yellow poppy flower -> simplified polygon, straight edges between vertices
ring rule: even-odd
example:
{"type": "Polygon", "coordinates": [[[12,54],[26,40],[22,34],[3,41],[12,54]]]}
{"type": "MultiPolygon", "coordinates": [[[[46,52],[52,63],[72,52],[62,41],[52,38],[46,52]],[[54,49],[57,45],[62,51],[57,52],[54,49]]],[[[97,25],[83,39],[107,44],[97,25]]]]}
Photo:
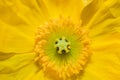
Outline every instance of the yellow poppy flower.
{"type": "Polygon", "coordinates": [[[120,49],[119,51],[120,45],[120,0],[0,0],[0,26],[1,24],[0,31],[0,79],[3,80],[120,80],[120,49]]]}

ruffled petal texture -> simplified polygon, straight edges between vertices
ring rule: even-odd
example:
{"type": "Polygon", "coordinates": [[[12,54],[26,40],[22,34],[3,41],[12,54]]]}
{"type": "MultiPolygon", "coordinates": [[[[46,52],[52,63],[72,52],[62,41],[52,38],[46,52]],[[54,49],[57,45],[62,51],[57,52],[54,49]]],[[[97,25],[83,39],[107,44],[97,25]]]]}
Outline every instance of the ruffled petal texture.
{"type": "Polygon", "coordinates": [[[44,73],[40,65],[39,67],[35,60],[36,55],[33,51],[35,42],[35,34],[37,27],[38,27],[45,22],[46,22],[50,19],[57,18],[60,16],[73,18],[71,19],[75,21],[76,22],[80,22],[82,19],[82,26],[89,31],[89,36],[91,40],[91,46],[93,53],[91,56],[90,60],[86,66],[84,72],[83,70],[83,74],[79,75],[77,79],[80,80],[120,80],[120,49],[119,51],[120,45],[120,1],[118,0],[84,0],[86,1],[78,0],[1,0],[0,3],[0,56],[0,79],[3,80],[49,80],[44,73]]]}
{"type": "Polygon", "coordinates": [[[40,67],[38,67],[36,62],[34,61],[35,55],[33,52],[32,54],[34,47],[35,34],[37,27],[38,27],[42,24],[48,20],[52,18],[58,18],[59,16],[63,16],[67,17],[70,16],[75,21],[80,20],[80,15],[82,7],[83,9],[83,4],[81,0],[58,0],[59,1],[51,0],[46,0],[48,1],[42,0],[1,0],[0,3],[0,26],[1,24],[0,32],[1,36],[0,34],[0,79],[5,80],[39,80],[39,79],[43,80],[47,80],[47,79],[40,67]]]}
{"type": "Polygon", "coordinates": [[[80,80],[118,80],[120,79],[119,74],[120,76],[120,49],[119,51],[120,45],[120,25],[120,17],[119,12],[120,8],[120,1],[118,0],[104,0],[102,1],[98,0],[94,0],[84,8],[83,11],[82,15],[83,25],[85,27],[89,30],[89,34],[91,41],[91,47],[93,51],[93,53],[91,57],[91,59],[86,67],[84,72],[80,80]],[[91,10],[92,14],[88,14],[91,13],[87,11],[91,10]],[[98,5],[99,4],[101,5],[98,5]]]}
{"type": "Polygon", "coordinates": [[[47,19],[46,14],[48,13],[44,14],[44,13],[41,9],[43,8],[39,7],[36,1],[37,0],[32,1],[32,0],[27,1],[27,2],[23,0],[16,0],[18,1],[10,0],[1,0],[0,5],[0,26],[1,24],[0,33],[0,79],[3,80],[29,80],[36,74],[39,69],[34,61],[35,54],[31,52],[33,52],[35,36],[35,32],[38,26],[47,19]]]}
{"type": "Polygon", "coordinates": [[[51,19],[52,18],[58,18],[60,16],[69,17],[73,19],[73,20],[78,22],[80,19],[81,9],[82,9],[84,5],[82,0],[42,0],[46,5],[46,7],[49,13],[51,19]]]}
{"type": "Polygon", "coordinates": [[[5,80],[29,80],[31,76],[36,73],[37,69],[38,70],[40,69],[36,67],[38,66],[34,65],[37,63],[34,63],[34,59],[35,55],[34,54],[36,53],[32,53],[22,54],[24,53],[20,54],[14,53],[8,54],[10,53],[4,53],[0,52],[0,79],[5,80]],[[28,77],[29,79],[27,79],[28,77]]]}
{"type": "Polygon", "coordinates": [[[5,47],[1,48],[0,51],[15,52],[23,52],[31,50],[34,44],[35,34],[36,28],[41,25],[41,24],[49,19],[56,18],[57,18],[62,15],[63,16],[71,16],[75,21],[79,19],[80,19],[80,13],[83,6],[83,4],[81,0],[74,0],[76,1],[70,0],[71,1],[67,0],[68,1],[64,0],[60,1],[61,0],[56,1],[54,0],[50,1],[52,0],[43,1],[45,0],[16,0],[18,1],[10,0],[2,0],[0,4],[0,23],[2,26],[1,30],[0,31],[2,35],[3,36],[0,36],[2,41],[0,41],[2,45],[6,43],[5,47]],[[24,43],[23,48],[20,48],[23,46],[19,43],[24,43]],[[10,44],[14,42],[16,45],[17,43],[16,47],[13,43],[13,45],[10,44]],[[4,43],[3,40],[5,39],[6,39],[4,43]],[[19,37],[16,35],[20,35],[20,37],[19,37]],[[26,38],[27,35],[27,39],[23,39],[26,38]],[[2,37],[5,36],[6,38],[2,37]],[[8,33],[5,32],[9,31],[8,32],[8,33]],[[14,32],[15,34],[15,35],[13,34],[14,32]],[[29,48],[30,49],[28,49],[25,48],[29,48]],[[10,30],[8,29],[11,28],[10,30]],[[21,35],[22,32],[22,37],[21,35]],[[72,13],[71,11],[72,9],[72,13]],[[4,27],[5,25],[5,29],[4,27]],[[17,36],[17,38],[15,37],[17,36]],[[29,42],[28,40],[29,38],[29,42]],[[77,4],[79,5],[76,5],[77,4]],[[79,16],[76,16],[77,15],[79,16]],[[13,41],[10,41],[11,40],[13,41]],[[33,42],[30,42],[31,41],[33,42]],[[13,47],[10,47],[11,46],[13,47]],[[24,51],[21,51],[22,50],[24,51]]]}
{"type": "Polygon", "coordinates": [[[33,49],[34,41],[34,37],[36,28],[41,24],[39,23],[38,25],[38,21],[36,17],[35,19],[35,13],[33,16],[32,11],[32,10],[19,1],[5,0],[7,1],[2,0],[0,6],[0,23],[1,27],[0,32],[1,35],[0,36],[1,40],[0,38],[0,51],[7,52],[17,52],[15,53],[27,52],[31,51],[33,49]],[[30,19],[31,18],[33,19],[30,19]]]}
{"type": "Polygon", "coordinates": [[[33,37],[28,36],[27,34],[23,33],[18,29],[17,28],[4,23],[1,21],[0,24],[1,25],[0,32],[1,36],[0,34],[0,51],[3,52],[8,52],[6,53],[13,52],[20,53],[29,52],[33,49],[34,41],[35,40],[31,38],[33,37]]]}

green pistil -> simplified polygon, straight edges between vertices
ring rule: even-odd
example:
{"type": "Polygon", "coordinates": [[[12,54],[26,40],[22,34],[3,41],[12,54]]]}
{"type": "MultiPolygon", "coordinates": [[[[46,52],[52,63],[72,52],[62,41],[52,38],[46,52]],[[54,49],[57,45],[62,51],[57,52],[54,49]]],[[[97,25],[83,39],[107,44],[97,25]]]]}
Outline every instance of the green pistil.
{"type": "Polygon", "coordinates": [[[58,54],[62,54],[69,53],[71,49],[70,44],[70,43],[65,37],[61,37],[63,38],[58,38],[60,39],[56,40],[55,45],[56,50],[58,54]]]}

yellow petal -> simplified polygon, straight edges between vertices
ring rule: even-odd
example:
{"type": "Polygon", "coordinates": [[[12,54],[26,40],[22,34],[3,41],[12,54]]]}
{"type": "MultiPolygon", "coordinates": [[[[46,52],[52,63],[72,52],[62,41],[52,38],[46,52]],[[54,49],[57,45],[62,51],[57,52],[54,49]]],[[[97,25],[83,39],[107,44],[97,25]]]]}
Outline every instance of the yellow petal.
{"type": "Polygon", "coordinates": [[[119,32],[120,28],[119,30],[120,26],[119,28],[120,24],[120,18],[115,18],[117,19],[112,19],[101,22],[101,24],[97,25],[96,28],[92,29],[90,33],[92,33],[89,35],[93,36],[91,38],[92,44],[92,48],[95,50],[104,49],[108,48],[112,51],[111,52],[119,53],[117,54],[120,55],[119,46],[120,48],[120,30],[119,32]]]}
{"type": "Polygon", "coordinates": [[[91,61],[90,61],[85,69],[84,75],[82,77],[83,79],[81,80],[114,80],[114,79],[118,80],[120,79],[119,75],[120,75],[120,50],[119,51],[120,47],[120,36],[119,38],[120,33],[116,32],[115,33],[103,34],[105,35],[98,36],[94,38],[92,42],[92,46],[91,46],[93,50],[93,55],[91,57],[91,61]]]}
{"type": "MultiPolygon", "coordinates": [[[[76,21],[76,20],[80,20],[80,15],[82,7],[83,9],[83,4],[82,0],[43,0],[43,1],[45,4],[47,9],[50,14],[50,18],[56,18],[60,16],[69,17],[69,16],[76,21]]],[[[40,1],[42,0],[38,0],[40,1]]]]}
{"type": "MultiPolygon", "coordinates": [[[[114,49],[111,53],[111,50],[108,48],[100,50],[97,51],[94,51],[94,52],[91,58],[91,62],[90,60],[88,64],[86,67],[84,72],[82,76],[82,79],[80,80],[119,80],[120,78],[120,60],[118,56],[116,54],[114,49]]],[[[120,45],[119,46],[120,48],[120,45]]]]}
{"type": "Polygon", "coordinates": [[[35,33],[36,28],[39,26],[40,26],[41,23],[48,19],[48,14],[49,13],[45,12],[45,8],[41,5],[40,6],[36,0],[16,0],[18,1],[10,0],[2,0],[0,3],[0,21],[4,22],[6,24],[10,25],[12,27],[16,27],[16,29],[20,29],[19,30],[27,35],[32,37],[32,39],[35,33]]]}
{"type": "Polygon", "coordinates": [[[13,73],[5,74],[0,74],[0,79],[5,80],[32,80],[30,79],[34,76],[32,75],[35,75],[38,70],[38,69],[34,63],[32,63],[28,65],[23,67],[19,70],[13,73]]]}
{"type": "MultiPolygon", "coordinates": [[[[8,74],[13,73],[18,71],[22,68],[32,63],[34,59],[35,55],[34,53],[29,53],[23,54],[25,53],[21,54],[16,54],[8,58],[4,59],[4,60],[0,58],[0,74],[8,74]]],[[[9,55],[9,54],[10,53],[6,54],[9,55]]]]}
{"type": "Polygon", "coordinates": [[[85,6],[89,4],[90,3],[92,3],[90,2],[94,0],[82,0],[85,6]]]}
{"type": "Polygon", "coordinates": [[[34,43],[34,39],[33,39],[27,35],[23,33],[19,30],[14,27],[11,26],[4,23],[0,21],[1,28],[0,29],[0,35],[1,33],[0,38],[0,51],[5,52],[12,52],[21,53],[31,51],[33,48],[34,43]]]}
{"type": "MultiPolygon", "coordinates": [[[[113,35],[113,33],[119,33],[120,31],[119,32],[120,28],[120,17],[116,18],[109,19],[109,18],[100,22],[99,24],[94,25],[94,27],[90,29],[90,30],[89,34],[91,38],[96,38],[100,36],[109,35],[113,35]]],[[[101,38],[102,38],[102,37],[101,36],[101,38]]]]}
{"type": "Polygon", "coordinates": [[[38,71],[40,72],[36,72],[36,74],[29,80],[50,80],[46,75],[45,77],[43,70],[38,71]]]}
{"type": "MultiPolygon", "coordinates": [[[[5,80],[33,80],[31,79],[35,80],[32,78],[38,74],[38,71],[42,70],[40,68],[40,66],[39,68],[35,62],[34,63],[35,54],[33,53],[29,53],[27,54],[17,54],[8,58],[9,59],[4,60],[0,60],[0,79],[5,80]]],[[[40,80],[42,76],[40,76],[40,74],[39,75],[40,79],[39,77],[40,80]]],[[[36,76],[35,78],[37,79],[36,76]]]]}
{"type": "Polygon", "coordinates": [[[0,79],[5,80],[15,80],[15,77],[11,76],[12,75],[0,74],[0,79]]]}
{"type": "Polygon", "coordinates": [[[14,80],[31,80],[34,75],[36,75],[36,73],[40,70],[38,66],[37,67],[35,63],[30,63],[30,64],[22,68],[21,67],[21,71],[20,69],[17,73],[14,74],[16,79],[14,80]]]}
{"type": "Polygon", "coordinates": [[[106,53],[111,53],[116,54],[120,59],[120,49],[119,51],[120,45],[120,33],[118,32],[111,32],[113,33],[106,34],[96,37],[93,39],[92,38],[92,43],[91,48],[92,46],[93,51],[103,51],[103,52],[107,50],[109,51],[106,53]]]}
{"type": "Polygon", "coordinates": [[[0,60],[4,60],[9,58],[15,55],[17,53],[8,53],[0,52],[0,60]]]}
{"type": "MultiPolygon", "coordinates": [[[[87,25],[91,19],[100,8],[102,6],[103,2],[103,0],[93,0],[89,1],[88,5],[86,5],[83,9],[81,14],[81,18],[83,23],[81,24],[86,25],[87,25]]],[[[87,0],[83,0],[85,1],[87,0]]]]}
{"type": "Polygon", "coordinates": [[[91,45],[93,52],[92,56],[91,54],[91,59],[85,69],[84,73],[82,77],[82,80],[118,80],[120,79],[119,74],[120,76],[120,35],[119,37],[120,33],[118,32],[114,32],[116,33],[110,33],[105,35],[99,36],[93,39],[92,43],[92,47],[91,45]]]}
{"type": "MultiPolygon", "coordinates": [[[[0,10],[5,13],[2,19],[3,19],[7,22],[9,23],[14,22],[10,20],[13,19],[15,22],[16,23],[15,19],[17,19],[17,21],[21,19],[22,20],[26,23],[30,25],[34,25],[35,26],[39,24],[40,22],[44,22],[42,21],[46,19],[46,18],[44,14],[45,13],[42,13],[41,7],[38,7],[37,2],[34,0],[25,0],[27,1],[19,0],[16,1],[12,0],[8,0],[4,1],[1,1],[1,3],[4,3],[0,5],[1,7],[1,9],[0,10]],[[6,16],[10,15],[9,18],[4,16],[8,15],[6,16]],[[7,18],[7,20],[5,19],[3,18],[7,18]]],[[[1,15],[2,17],[2,12],[1,15]]]]}
{"type": "Polygon", "coordinates": [[[83,9],[82,13],[81,17],[82,15],[83,25],[87,25],[87,27],[91,28],[95,27],[93,26],[100,23],[100,22],[109,18],[110,19],[114,18],[115,16],[118,17],[119,17],[118,13],[119,15],[119,7],[116,5],[120,5],[120,4],[119,0],[105,0],[107,1],[103,0],[93,0],[90,4],[83,9]],[[88,12],[89,11],[91,12],[88,12]]]}
{"type": "Polygon", "coordinates": [[[110,10],[114,17],[120,17],[120,0],[118,0],[116,4],[114,4],[114,7],[111,7],[110,10]]]}
{"type": "MultiPolygon", "coordinates": [[[[93,50],[98,50],[102,49],[100,50],[107,48],[109,48],[111,50],[112,48],[113,51],[117,51],[114,49],[119,48],[120,44],[120,33],[111,33],[109,34],[104,35],[94,38],[91,45],[91,46],[93,50]]],[[[118,49],[118,51],[119,51],[119,50],[118,49]]]]}

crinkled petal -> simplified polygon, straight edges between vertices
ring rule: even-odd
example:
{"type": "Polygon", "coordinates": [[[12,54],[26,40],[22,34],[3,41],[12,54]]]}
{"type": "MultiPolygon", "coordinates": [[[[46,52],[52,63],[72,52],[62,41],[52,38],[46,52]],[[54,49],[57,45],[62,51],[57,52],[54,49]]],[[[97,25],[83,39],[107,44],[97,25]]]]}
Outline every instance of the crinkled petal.
{"type": "Polygon", "coordinates": [[[12,0],[1,0],[0,5],[0,21],[4,22],[6,24],[12,26],[10,27],[14,27],[19,30],[23,33],[24,33],[29,36],[33,38],[33,37],[35,33],[36,28],[39,26],[40,26],[41,23],[48,19],[47,14],[48,16],[48,13],[44,11],[47,10],[39,4],[38,3],[36,0],[16,0],[18,1],[12,0]]]}
{"type": "Polygon", "coordinates": [[[120,33],[113,33],[112,35],[108,35],[100,36],[94,41],[93,40],[92,46],[93,50],[93,54],[91,56],[90,62],[89,60],[87,67],[86,65],[83,75],[81,77],[82,79],[80,80],[118,80],[120,79],[119,74],[120,76],[120,49],[119,51],[120,47],[120,33]]]}
{"type": "MultiPolygon", "coordinates": [[[[36,74],[38,69],[35,64],[32,63],[28,65],[22,68],[20,68],[22,69],[13,73],[5,74],[0,74],[0,79],[5,80],[33,80],[30,78],[34,77],[32,76],[36,74]]],[[[39,79],[41,79],[40,77],[39,79]]]]}
{"type": "MultiPolygon", "coordinates": [[[[19,18],[22,19],[25,23],[35,26],[33,25],[37,26],[42,22],[43,22],[48,19],[53,18],[55,18],[61,16],[67,16],[67,17],[69,16],[73,18],[74,20],[78,20],[79,19],[80,21],[80,17],[81,9],[83,8],[83,4],[84,5],[82,0],[56,0],[58,1],[54,0],[16,0],[18,1],[10,0],[5,0],[7,1],[2,1],[1,4],[2,8],[0,9],[2,10],[5,12],[10,12],[10,16],[12,19],[13,14],[17,17],[15,18],[19,18]],[[3,10],[4,8],[5,10],[3,10]],[[4,4],[4,7],[3,6],[4,4]]],[[[4,20],[11,24],[12,21],[9,22],[9,20],[4,20]]],[[[9,13],[4,14],[6,15],[9,13]]]]}
{"type": "MultiPolygon", "coordinates": [[[[30,80],[34,77],[33,76],[37,75],[37,73],[39,69],[39,67],[34,64],[36,63],[32,63],[30,64],[18,71],[15,75],[15,80],[30,80]]],[[[40,79],[40,78],[39,77],[39,79],[40,79]]]]}
{"type": "Polygon", "coordinates": [[[34,37],[32,40],[32,37],[30,37],[24,33],[23,33],[19,30],[14,27],[11,26],[4,23],[0,21],[1,28],[0,29],[0,35],[1,33],[0,38],[0,51],[3,52],[14,52],[19,53],[28,52],[32,50],[33,50],[34,41],[34,37]]]}
{"type": "Polygon", "coordinates": [[[44,17],[43,18],[44,14],[43,12],[42,14],[41,7],[36,7],[38,2],[36,1],[29,1],[25,2],[27,1],[17,0],[18,1],[10,0],[2,0],[0,3],[0,26],[1,24],[0,32],[1,36],[0,34],[0,51],[5,52],[14,52],[18,53],[27,52],[33,49],[34,41],[35,37],[35,33],[36,29],[40,24],[41,23],[46,19],[48,19],[44,17]],[[39,11],[35,10],[37,9],[41,9],[39,11]],[[34,8],[31,7],[34,6],[34,8]],[[40,13],[41,11],[41,15],[40,13]],[[23,43],[25,44],[22,44],[23,43]]]}
{"type": "Polygon", "coordinates": [[[115,33],[120,33],[119,29],[120,31],[120,17],[117,18],[109,19],[107,19],[98,24],[94,25],[94,28],[90,29],[89,36],[93,39],[101,36],[102,39],[102,36],[107,35],[113,35],[115,33]]]}
{"type": "MultiPolygon", "coordinates": [[[[0,59],[0,76],[1,78],[0,79],[5,80],[9,80],[7,79],[14,80],[30,80],[30,76],[31,78],[33,74],[35,74],[38,69],[38,68],[35,63],[34,60],[35,54],[33,53],[23,54],[25,53],[21,54],[20,54],[12,53],[15,54],[10,57],[5,59],[1,59],[1,56],[0,59]]],[[[8,53],[7,53],[6,55],[12,55],[8,53]]]]}
{"type": "MultiPolygon", "coordinates": [[[[117,50],[118,52],[119,48],[115,49],[117,48],[111,50],[111,48],[107,47],[106,48],[94,51],[93,55],[92,55],[91,59],[86,67],[84,72],[82,76],[82,79],[80,80],[119,80],[120,78],[120,59],[117,55],[117,50]]],[[[120,43],[119,46],[120,48],[120,43]]]]}
{"type": "MultiPolygon", "coordinates": [[[[120,76],[120,49],[119,51],[120,45],[120,36],[119,38],[120,32],[120,23],[119,8],[119,4],[120,6],[119,0],[107,0],[102,2],[101,6],[98,6],[99,5],[97,4],[92,4],[96,1],[94,0],[82,11],[86,12],[81,15],[88,15],[88,19],[87,16],[83,16],[83,26],[85,26],[89,29],[90,33],[89,35],[91,39],[91,46],[93,53],[91,56],[91,58],[87,65],[83,74],[81,77],[81,80],[118,80],[120,79],[119,74],[120,76]],[[92,10],[93,14],[92,15],[87,13],[85,13],[89,10],[87,9],[92,10]],[[95,10],[93,9],[98,8],[95,10]],[[97,7],[95,7],[96,5],[97,5],[97,7]],[[86,20],[88,21],[85,21],[86,20]]],[[[97,1],[99,1],[99,0],[95,0],[97,1]]]]}
{"type": "Polygon", "coordinates": [[[34,53],[26,53],[28,54],[23,53],[19,54],[15,53],[12,53],[15,55],[8,54],[10,53],[5,53],[3,54],[2,52],[1,52],[3,55],[1,55],[0,54],[1,57],[0,58],[0,74],[6,74],[18,71],[19,70],[23,67],[33,62],[33,57],[34,59],[35,55],[34,53]],[[2,57],[1,59],[2,56],[4,57],[4,54],[8,56],[10,55],[12,56],[3,59],[2,57]]]}
{"type": "Polygon", "coordinates": [[[39,5],[37,1],[35,0],[24,0],[26,1],[22,0],[16,0],[18,1],[12,0],[4,0],[6,1],[1,1],[1,5],[0,6],[1,6],[0,10],[2,11],[0,15],[1,15],[2,18],[1,19],[5,21],[7,23],[15,25],[16,24],[20,24],[18,23],[22,24],[23,22],[27,24],[35,26],[39,24],[41,23],[39,22],[43,22],[47,17],[44,15],[48,14],[46,11],[46,14],[42,11],[43,7],[39,5]],[[8,17],[5,17],[6,16],[8,17]],[[12,19],[14,20],[11,20],[12,19]]]}
{"type": "MultiPolygon", "coordinates": [[[[103,3],[103,0],[92,0],[88,2],[88,1],[86,2],[88,3],[83,9],[81,15],[82,23],[84,26],[88,24],[95,14],[101,7],[103,3]]],[[[85,1],[87,0],[83,0],[85,1]]]]}
{"type": "MultiPolygon", "coordinates": [[[[44,0],[46,1],[43,0],[43,1],[45,4],[47,9],[50,14],[51,19],[52,18],[56,18],[60,16],[69,17],[70,16],[73,20],[74,18],[74,21],[80,20],[80,15],[82,7],[83,9],[83,5],[84,5],[82,0],[44,0]]],[[[42,0],[37,0],[40,1],[42,0]]]]}
{"type": "Polygon", "coordinates": [[[110,11],[114,17],[120,17],[120,0],[115,1],[118,2],[112,6],[114,6],[115,7],[111,7],[110,10],[110,11]]]}
{"type": "Polygon", "coordinates": [[[49,78],[45,75],[43,70],[41,70],[37,72],[36,73],[30,80],[52,80],[49,78]]]}
{"type": "MultiPolygon", "coordinates": [[[[103,21],[104,22],[100,24],[95,27],[99,27],[97,28],[96,29],[96,33],[97,33],[96,35],[93,31],[94,35],[91,40],[91,46],[93,53],[91,56],[91,60],[90,61],[86,67],[84,73],[82,77],[82,80],[97,80],[95,79],[100,80],[118,80],[120,79],[119,74],[120,76],[120,49],[119,51],[120,47],[120,33],[118,30],[117,32],[117,27],[119,27],[120,25],[120,19],[118,18],[115,19],[103,21]],[[100,30],[99,28],[100,26],[101,28],[100,30]],[[103,30],[102,28],[103,26],[103,30]]],[[[95,31],[95,29],[93,30],[95,31]]]]}
{"type": "Polygon", "coordinates": [[[116,17],[120,17],[119,14],[120,1],[118,0],[92,0],[94,1],[90,1],[92,2],[86,6],[83,10],[81,15],[82,19],[83,25],[86,26],[91,29],[91,28],[96,27],[94,25],[98,24],[102,21],[108,19],[115,18],[116,17]]]}
{"type": "Polygon", "coordinates": [[[89,5],[87,4],[91,3],[92,0],[82,0],[84,4],[84,6],[89,5]]]}
{"type": "MultiPolygon", "coordinates": [[[[114,21],[112,22],[107,21],[109,22],[106,21],[102,23],[108,22],[107,23],[107,25],[105,24],[101,25],[103,24],[99,25],[103,27],[105,26],[111,28],[109,29],[104,29],[102,30],[106,30],[102,32],[104,33],[102,33],[93,37],[91,41],[91,46],[93,53],[91,56],[91,58],[86,67],[82,77],[82,80],[97,80],[95,79],[100,80],[118,80],[120,79],[119,74],[120,76],[120,32],[116,30],[115,30],[118,26],[119,28],[120,19],[119,18],[115,19],[109,21],[114,21]],[[109,31],[110,30],[112,31],[109,31]]],[[[99,27],[98,25],[97,27],[99,27]]]]}

